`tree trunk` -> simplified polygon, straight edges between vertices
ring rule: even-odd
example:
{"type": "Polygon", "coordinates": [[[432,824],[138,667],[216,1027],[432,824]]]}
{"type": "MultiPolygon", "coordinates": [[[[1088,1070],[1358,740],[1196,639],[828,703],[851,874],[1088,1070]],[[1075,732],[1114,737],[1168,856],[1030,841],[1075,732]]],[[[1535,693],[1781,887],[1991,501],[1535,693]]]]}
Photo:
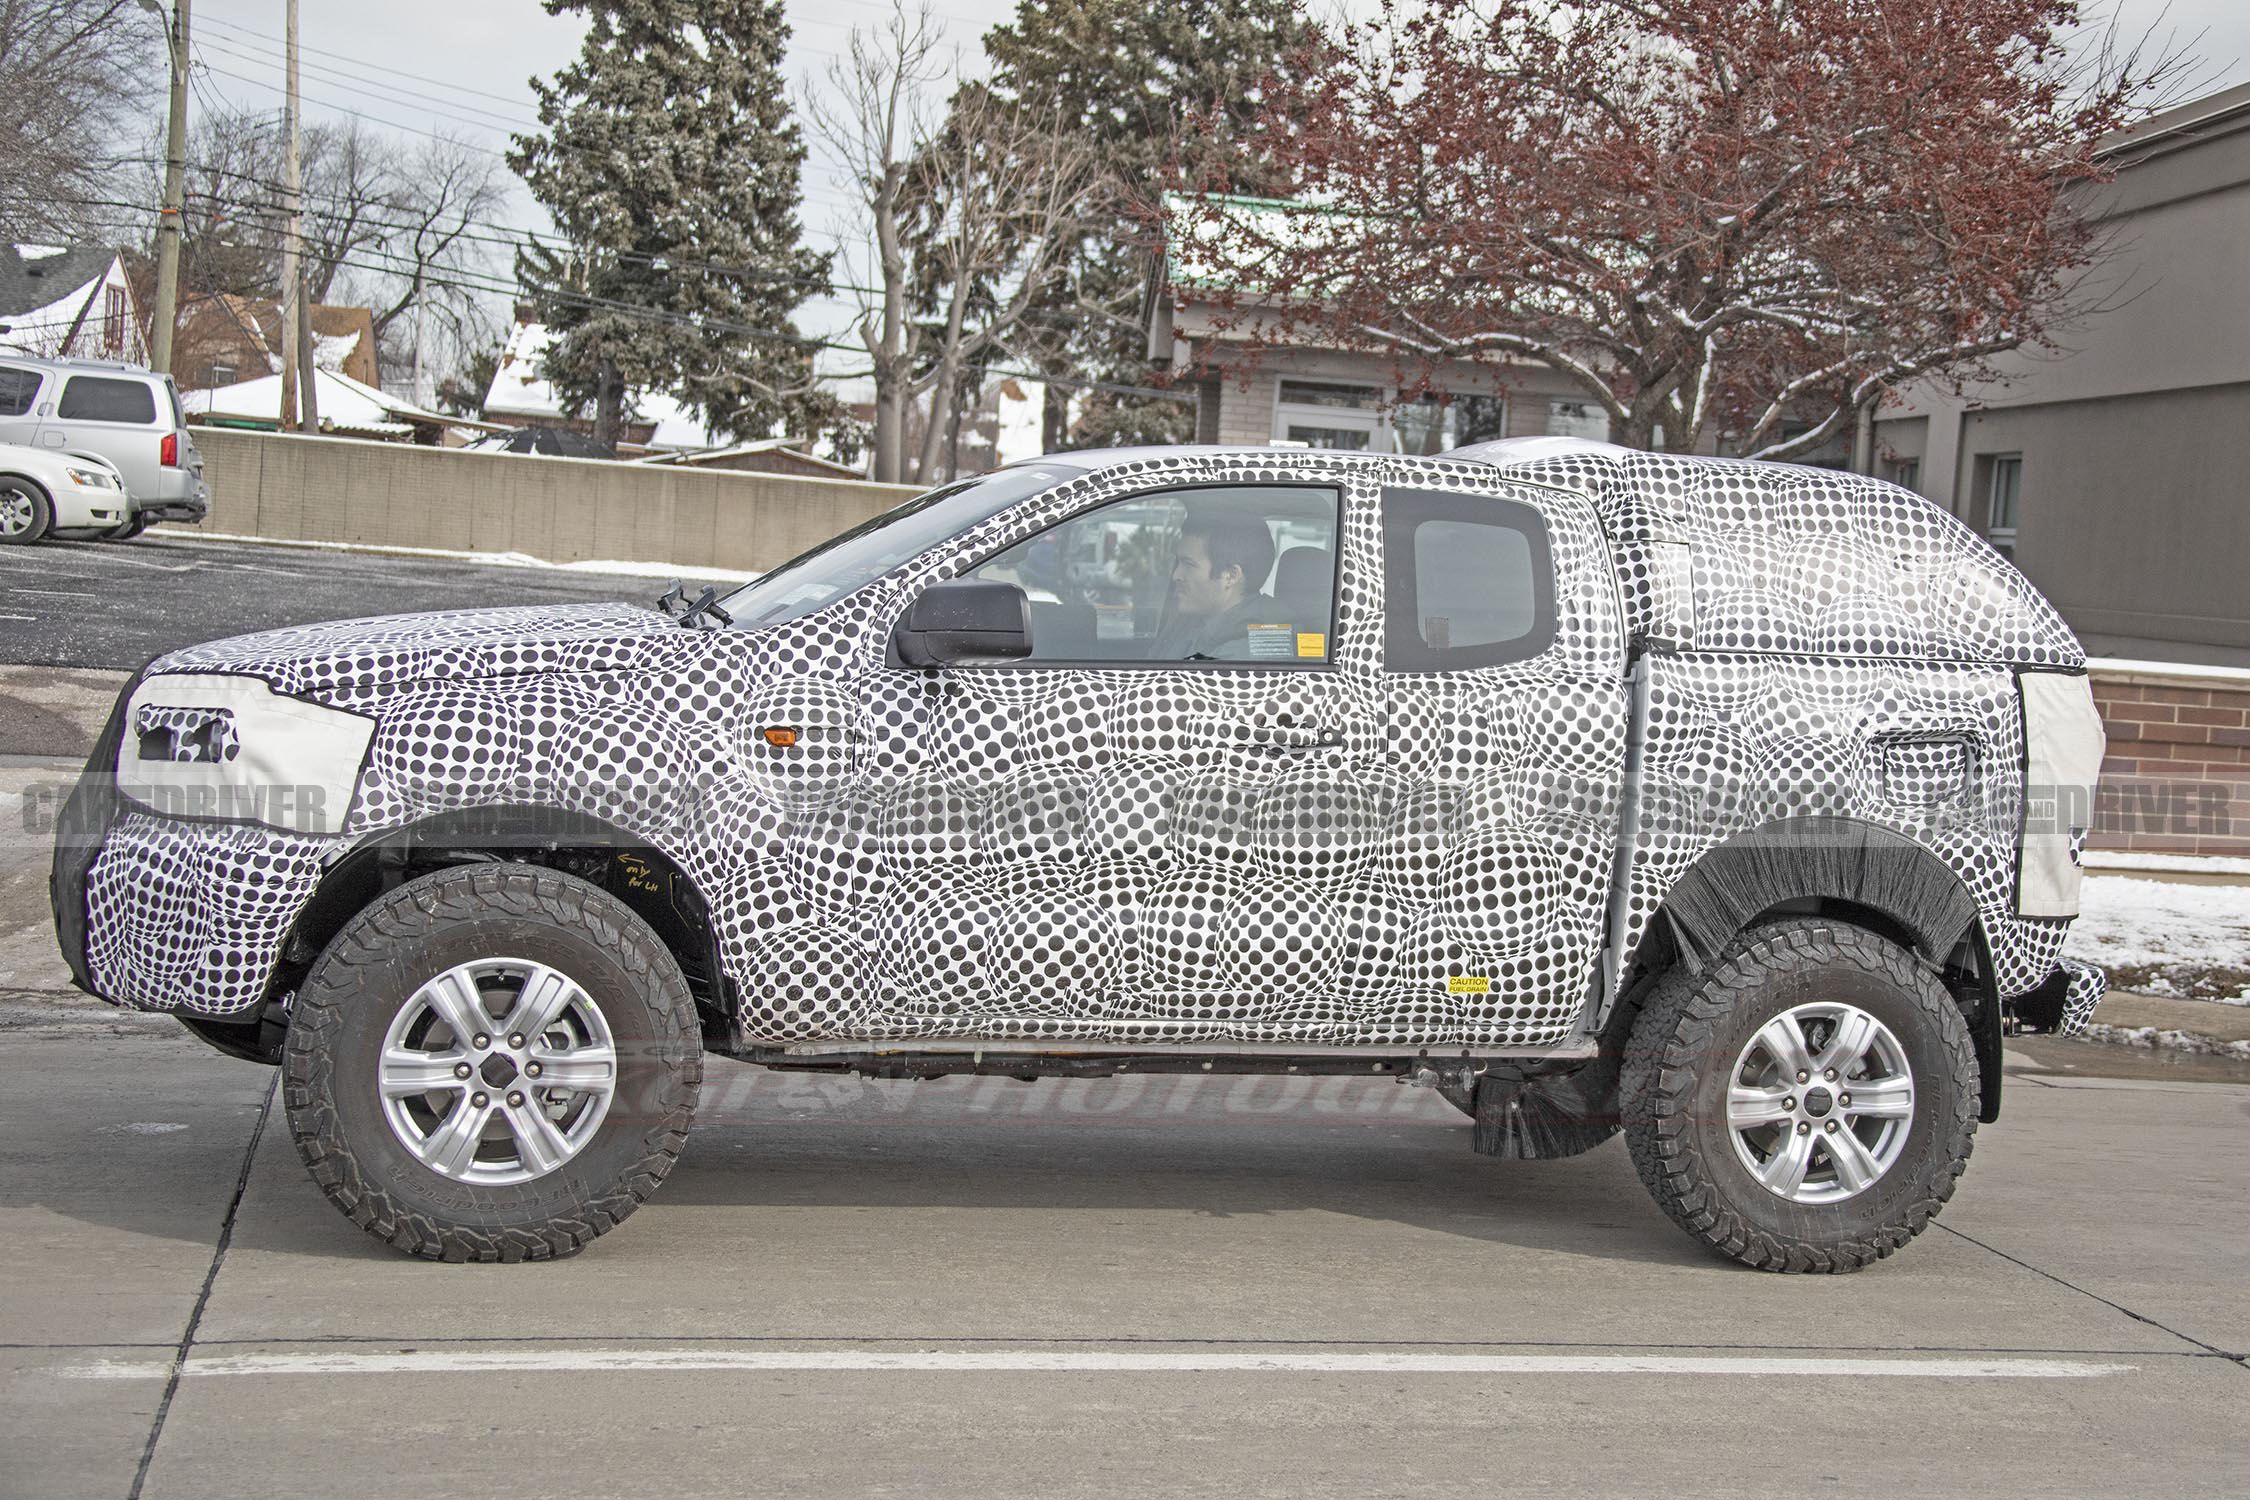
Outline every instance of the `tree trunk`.
{"type": "Polygon", "coordinates": [[[1048,453],[1063,451],[1069,444],[1069,391],[1053,379],[1045,383],[1042,411],[1042,451],[1048,453]]]}
{"type": "Polygon", "coordinates": [[[600,362],[599,368],[594,437],[597,443],[613,449],[619,437],[623,415],[623,383],[615,361],[605,357],[600,362]]]}

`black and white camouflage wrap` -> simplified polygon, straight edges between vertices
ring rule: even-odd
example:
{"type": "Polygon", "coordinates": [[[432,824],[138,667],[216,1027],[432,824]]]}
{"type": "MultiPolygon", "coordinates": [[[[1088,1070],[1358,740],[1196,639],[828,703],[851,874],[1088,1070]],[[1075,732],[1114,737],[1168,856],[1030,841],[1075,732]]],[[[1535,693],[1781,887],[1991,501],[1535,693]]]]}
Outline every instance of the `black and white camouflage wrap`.
{"type": "Polygon", "coordinates": [[[1865,479],[1783,467],[1591,452],[1502,468],[1481,460],[1180,448],[1110,455],[821,612],[768,630],[699,630],[629,605],[487,610],[342,622],[218,641],[162,657],[150,671],[251,674],[286,694],[372,717],[377,725],[342,834],[325,837],[127,812],[109,833],[87,881],[93,987],[118,1003],[223,1018],[260,1005],[295,917],[332,864],[365,841],[455,809],[523,805],[593,816],[663,852],[704,896],[747,1040],[968,1037],[1546,1047],[1569,1039],[1598,1007],[1631,701],[1627,641],[1663,613],[1693,616],[1693,648],[1651,658],[1643,815],[1624,866],[1631,942],[1697,856],[1731,834],[1776,819],[1819,812],[1876,821],[1927,844],[1975,897],[2005,993],[2024,991],[2051,973],[2066,924],[2011,915],[2021,751],[2013,671],[2083,664],[2075,642],[2046,602],[1964,527],[1915,496],[1865,479]],[[1088,505],[1159,486],[1322,482],[1343,491],[1339,597],[1328,666],[898,668],[884,664],[891,627],[919,590],[1088,505]],[[1555,643],[1532,661],[1447,674],[1384,672],[1380,498],[1385,486],[1489,494],[1536,506],[1546,522],[1557,576],[1555,643]],[[1259,731],[1282,724],[1321,728],[1317,748],[1275,749],[1259,731]],[[1651,563],[1651,542],[1686,548],[1690,571],[1651,563]],[[795,728],[794,746],[768,744],[765,727],[795,728]]]}

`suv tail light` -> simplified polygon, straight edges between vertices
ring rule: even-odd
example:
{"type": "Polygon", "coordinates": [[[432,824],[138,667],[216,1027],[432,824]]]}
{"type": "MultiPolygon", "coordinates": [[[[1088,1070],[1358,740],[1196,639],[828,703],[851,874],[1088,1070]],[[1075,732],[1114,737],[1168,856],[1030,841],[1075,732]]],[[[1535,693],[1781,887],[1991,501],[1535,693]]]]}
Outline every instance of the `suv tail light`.
{"type": "Polygon", "coordinates": [[[179,437],[177,433],[169,433],[162,438],[160,449],[160,465],[167,468],[179,468],[179,437]]]}

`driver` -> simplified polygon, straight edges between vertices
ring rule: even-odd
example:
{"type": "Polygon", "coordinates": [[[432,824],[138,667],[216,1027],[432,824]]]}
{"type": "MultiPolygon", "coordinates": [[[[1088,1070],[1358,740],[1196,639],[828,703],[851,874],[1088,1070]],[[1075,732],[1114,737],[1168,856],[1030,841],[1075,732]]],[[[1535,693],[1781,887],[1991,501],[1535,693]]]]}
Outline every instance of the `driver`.
{"type": "Polygon", "coordinates": [[[1157,640],[1157,655],[1180,659],[1205,658],[1245,660],[1251,656],[1250,627],[1275,620],[1275,601],[1260,588],[1275,564],[1276,547],[1265,521],[1256,514],[1191,512],[1184,520],[1171,571],[1171,622],[1157,640]]]}

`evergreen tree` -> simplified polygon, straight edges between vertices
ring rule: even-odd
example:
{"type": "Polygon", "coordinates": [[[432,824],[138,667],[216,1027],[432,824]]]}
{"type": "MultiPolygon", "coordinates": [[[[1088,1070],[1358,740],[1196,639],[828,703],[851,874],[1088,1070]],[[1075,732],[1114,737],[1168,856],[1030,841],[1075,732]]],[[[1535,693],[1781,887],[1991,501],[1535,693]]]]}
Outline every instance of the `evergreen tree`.
{"type": "MultiPolygon", "coordinates": [[[[986,33],[985,47],[994,69],[988,86],[1002,97],[1028,105],[1096,145],[1119,187],[1088,230],[1073,275],[1044,311],[1041,347],[1028,351],[1049,370],[1120,384],[1146,384],[1148,368],[1140,302],[1150,248],[1147,216],[1176,166],[1191,182],[1215,171],[1242,171],[1241,141],[1255,129],[1266,102],[1260,84],[1269,74],[1293,72],[1318,33],[1291,0],[1020,0],[1015,19],[986,33]]],[[[1050,383],[1046,417],[1047,445],[1175,441],[1192,435],[1193,408],[1179,402],[1094,391],[1082,402],[1076,431],[1063,432],[1066,391],[1050,383]]],[[[1284,182],[1235,180],[1239,191],[1278,191],[1284,182]]]]}
{"type": "Polygon", "coordinates": [[[788,29],[780,0],[542,0],[549,14],[584,13],[589,27],[580,56],[548,82],[533,80],[544,133],[517,137],[508,160],[554,219],[564,244],[536,246],[518,256],[518,275],[555,337],[543,370],[567,404],[595,408],[597,437],[615,441],[627,387],[669,390],[722,434],[754,437],[785,421],[811,431],[834,407],[813,385],[810,350],[791,320],[797,306],[827,289],[828,259],[803,248],[798,214],[804,146],[789,115],[781,69],[788,29]]]}

